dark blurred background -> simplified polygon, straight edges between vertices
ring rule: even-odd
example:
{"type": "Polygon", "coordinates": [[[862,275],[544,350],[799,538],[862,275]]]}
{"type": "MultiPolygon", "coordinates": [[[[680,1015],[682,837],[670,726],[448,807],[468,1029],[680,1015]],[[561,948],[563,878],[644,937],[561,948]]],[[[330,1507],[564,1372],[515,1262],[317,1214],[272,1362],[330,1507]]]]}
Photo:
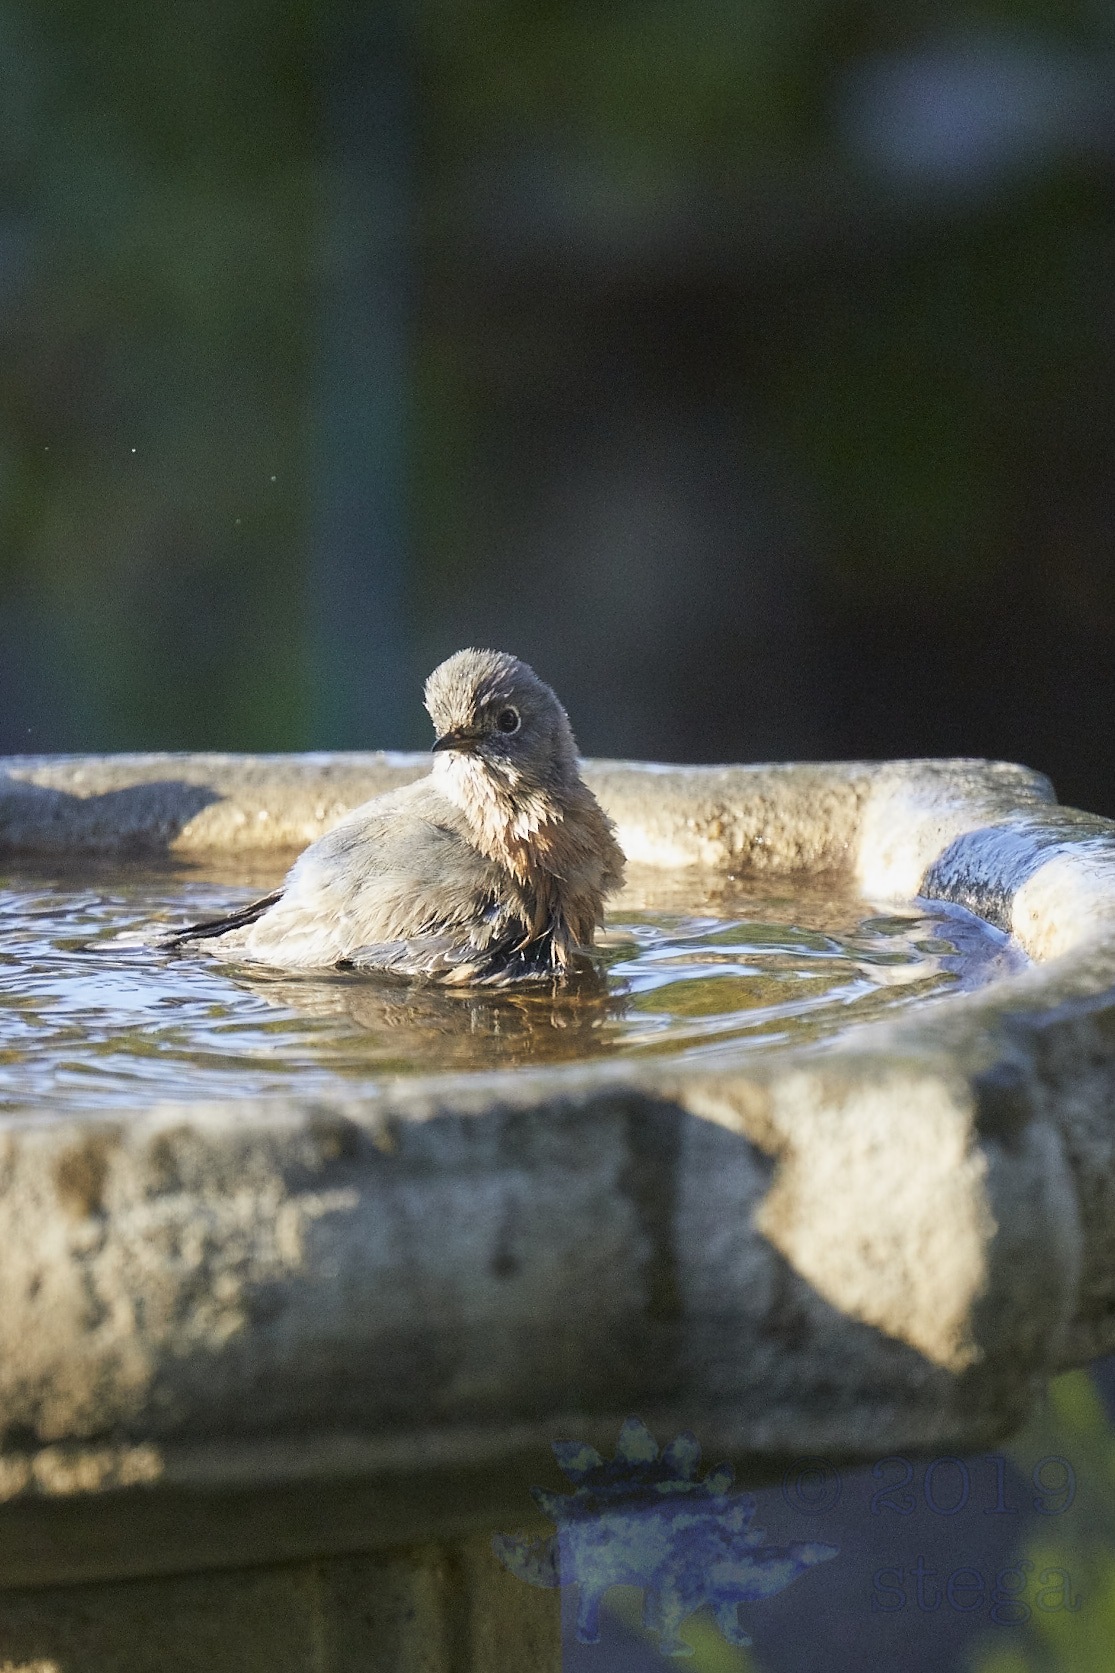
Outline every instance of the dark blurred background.
{"type": "Polygon", "coordinates": [[[0,1],[0,749],[412,747],[429,741],[419,682],[436,660],[465,643],[493,643],[525,655],[563,694],[585,752],[699,760],[953,753],[1013,757],[1050,772],[1064,799],[1115,815],[1115,7],[1106,0],[836,0],[407,1],[370,7],[325,0],[0,1]]]}

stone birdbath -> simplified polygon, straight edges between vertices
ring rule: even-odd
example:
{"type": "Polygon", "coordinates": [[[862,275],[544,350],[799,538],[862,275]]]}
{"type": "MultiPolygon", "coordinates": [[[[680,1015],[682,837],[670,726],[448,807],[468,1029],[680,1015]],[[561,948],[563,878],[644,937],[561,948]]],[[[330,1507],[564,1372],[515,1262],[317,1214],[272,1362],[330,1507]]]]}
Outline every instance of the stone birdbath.
{"type": "MultiPolygon", "coordinates": [[[[1115,824],[1058,806],[1044,778],[1010,764],[919,762],[675,768],[596,762],[586,773],[635,864],[684,872],[696,901],[716,876],[841,877],[873,900],[959,903],[1008,933],[1030,962],[980,989],[935,999],[815,1045],[721,1054],[714,1069],[660,1058],[388,1081],[359,1103],[304,1098],[173,1104],[77,1117],[38,1106],[8,1114],[0,1134],[0,1667],[41,1670],[267,1669],[267,1673],[519,1673],[560,1667],[557,1593],[521,1585],[492,1556],[492,1532],[530,1523],[532,1483],[556,1483],[550,1444],[569,1436],[609,1454],[631,1412],[660,1437],[695,1430],[706,1451],[756,1473],[811,1454],[862,1460],[884,1452],[983,1448],[1021,1423],[1045,1378],[1115,1348],[1115,824]]],[[[426,758],[366,754],[269,758],[195,755],[10,760],[0,765],[0,847],[10,862],[167,852],[186,858],[293,852],[354,804],[427,770],[426,758]]]]}

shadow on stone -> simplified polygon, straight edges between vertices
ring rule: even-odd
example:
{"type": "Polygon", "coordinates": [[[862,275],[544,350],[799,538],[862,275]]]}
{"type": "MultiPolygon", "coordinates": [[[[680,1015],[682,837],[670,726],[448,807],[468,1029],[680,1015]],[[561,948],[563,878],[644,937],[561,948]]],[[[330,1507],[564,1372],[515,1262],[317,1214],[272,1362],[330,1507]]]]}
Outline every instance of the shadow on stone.
{"type": "Polygon", "coordinates": [[[41,785],[4,771],[0,773],[0,854],[25,852],[96,853],[160,855],[168,853],[174,841],[197,814],[225,798],[214,789],[179,779],[156,780],[83,796],[62,789],[41,785]]]}

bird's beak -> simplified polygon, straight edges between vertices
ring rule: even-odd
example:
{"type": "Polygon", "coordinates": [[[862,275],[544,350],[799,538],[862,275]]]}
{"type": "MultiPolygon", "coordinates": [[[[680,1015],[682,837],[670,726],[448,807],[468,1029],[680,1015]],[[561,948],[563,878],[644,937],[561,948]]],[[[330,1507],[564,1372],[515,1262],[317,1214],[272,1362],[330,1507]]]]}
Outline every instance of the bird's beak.
{"type": "Polygon", "coordinates": [[[481,734],[462,728],[456,728],[437,738],[431,748],[431,752],[456,751],[467,753],[474,753],[480,741],[481,734]]]}

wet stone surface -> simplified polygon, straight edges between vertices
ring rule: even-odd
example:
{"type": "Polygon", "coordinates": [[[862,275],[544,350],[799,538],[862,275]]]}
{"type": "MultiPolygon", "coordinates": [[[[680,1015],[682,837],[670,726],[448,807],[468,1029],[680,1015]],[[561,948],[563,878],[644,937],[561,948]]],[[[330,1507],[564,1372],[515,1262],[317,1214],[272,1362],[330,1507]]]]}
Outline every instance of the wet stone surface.
{"type": "Polygon", "coordinates": [[[36,1104],[60,1112],[147,1105],[154,1100],[274,1095],[359,1097],[386,1076],[668,1053],[711,1067],[725,1054],[826,1037],[919,1000],[980,985],[1027,962],[1006,937],[961,907],[936,902],[872,907],[839,884],[706,880],[695,904],[695,880],[638,874],[612,908],[599,952],[602,977],[562,991],[462,992],[343,972],[297,976],[220,962],[208,952],[167,953],[136,942],[152,925],[188,922],[223,912],[275,885],[282,872],[87,864],[79,870],[9,868],[0,877],[0,1109],[36,1104]]]}

